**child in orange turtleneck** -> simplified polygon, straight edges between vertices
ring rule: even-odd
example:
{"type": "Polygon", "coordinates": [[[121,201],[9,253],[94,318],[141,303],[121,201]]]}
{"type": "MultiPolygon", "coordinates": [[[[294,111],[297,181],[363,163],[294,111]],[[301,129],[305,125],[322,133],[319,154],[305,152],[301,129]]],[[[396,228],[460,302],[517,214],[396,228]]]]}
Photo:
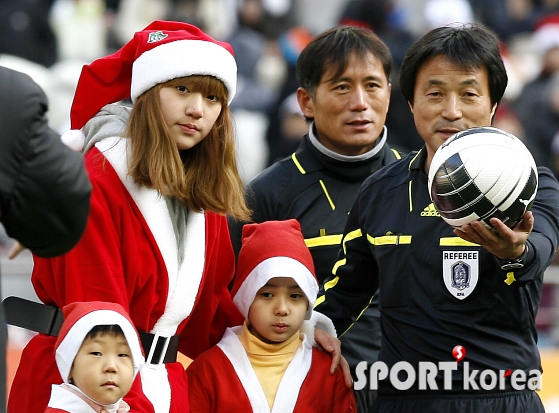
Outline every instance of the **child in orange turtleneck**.
{"type": "Polygon", "coordinates": [[[237,274],[232,290],[233,300],[245,317],[244,325],[228,329],[218,345],[199,356],[187,369],[191,413],[202,413],[230,411],[283,413],[316,411],[325,412],[356,412],[353,392],[345,386],[341,369],[331,376],[330,371],[331,357],[311,345],[314,327],[310,321],[318,289],[312,257],[306,245],[297,220],[292,219],[285,221],[269,221],[258,224],[248,224],[243,227],[243,239],[238,261],[237,274]]]}

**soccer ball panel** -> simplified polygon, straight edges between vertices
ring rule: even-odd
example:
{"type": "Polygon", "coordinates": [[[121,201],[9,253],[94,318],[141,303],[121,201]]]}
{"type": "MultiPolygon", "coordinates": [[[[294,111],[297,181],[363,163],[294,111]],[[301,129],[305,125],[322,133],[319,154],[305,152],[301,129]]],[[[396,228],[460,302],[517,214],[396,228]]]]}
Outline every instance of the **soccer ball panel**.
{"type": "Polygon", "coordinates": [[[488,225],[490,217],[497,217],[510,227],[516,225],[531,206],[537,190],[537,170],[532,156],[524,144],[513,135],[493,127],[478,127],[457,133],[441,145],[434,155],[428,174],[428,184],[430,197],[443,219],[452,226],[458,227],[478,219],[488,225]]]}

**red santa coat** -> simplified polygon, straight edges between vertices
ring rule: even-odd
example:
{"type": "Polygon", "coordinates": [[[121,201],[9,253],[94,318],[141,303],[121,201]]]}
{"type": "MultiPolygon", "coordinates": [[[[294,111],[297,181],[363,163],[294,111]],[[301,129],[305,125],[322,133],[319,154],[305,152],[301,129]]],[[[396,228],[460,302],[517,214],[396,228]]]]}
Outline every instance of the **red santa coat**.
{"type": "Polygon", "coordinates": [[[188,368],[190,409],[192,413],[252,412],[256,413],[307,413],[312,412],[329,413],[351,413],[357,411],[353,392],[346,387],[341,368],[334,375],[330,375],[331,356],[310,345],[306,339],[297,350],[280,383],[271,412],[264,393],[241,342],[238,338],[242,325],[228,330],[220,343],[197,358],[188,368]]]}
{"type": "MultiPolygon", "coordinates": [[[[127,139],[107,137],[86,154],[86,166],[93,186],[90,215],[85,232],[78,245],[65,255],[49,259],[35,258],[32,282],[38,297],[46,304],[61,307],[71,302],[100,300],[120,303],[126,309],[138,330],[169,335],[180,334],[179,351],[193,358],[220,340],[226,327],[242,323],[243,318],[232,301],[227,287],[234,274],[234,258],[225,217],[210,212],[198,213],[190,212],[187,221],[183,265],[179,264],[178,246],[165,199],[155,191],[134,184],[128,174],[126,161],[127,139]]],[[[24,350],[12,387],[8,405],[10,413],[42,413],[47,405],[51,386],[62,382],[54,360],[55,337],[39,334],[33,338],[24,350]]],[[[140,371],[130,392],[125,398],[133,411],[165,413],[188,412],[187,379],[181,363],[169,363],[156,369],[145,367],[140,371]]]]}

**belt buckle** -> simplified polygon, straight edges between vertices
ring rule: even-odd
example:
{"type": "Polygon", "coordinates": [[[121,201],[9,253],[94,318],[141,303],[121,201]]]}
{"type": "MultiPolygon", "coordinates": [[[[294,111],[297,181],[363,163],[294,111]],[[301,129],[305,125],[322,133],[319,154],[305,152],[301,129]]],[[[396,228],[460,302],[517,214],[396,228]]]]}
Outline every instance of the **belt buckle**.
{"type": "Polygon", "coordinates": [[[154,337],[152,343],[151,343],[149,352],[146,358],[146,363],[147,367],[155,369],[160,368],[164,364],[163,362],[172,336],[164,335],[160,333],[153,333],[154,337]],[[153,361],[153,357],[156,349],[160,342],[160,339],[164,340],[162,349],[160,353],[159,360],[156,362],[153,361]]]}

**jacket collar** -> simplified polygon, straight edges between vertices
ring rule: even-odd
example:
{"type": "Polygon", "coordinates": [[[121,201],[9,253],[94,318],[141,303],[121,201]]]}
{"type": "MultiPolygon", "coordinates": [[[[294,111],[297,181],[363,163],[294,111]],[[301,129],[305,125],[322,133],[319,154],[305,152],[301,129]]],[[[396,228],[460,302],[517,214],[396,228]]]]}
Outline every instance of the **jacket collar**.
{"type": "Polygon", "coordinates": [[[335,154],[319,143],[313,136],[313,124],[311,124],[309,134],[305,135],[300,145],[295,154],[303,169],[308,173],[324,169],[336,176],[349,181],[354,181],[363,180],[376,170],[388,163],[387,156],[390,150],[386,142],[387,131],[385,127],[381,140],[372,151],[372,155],[368,157],[364,156],[352,157],[335,154]]]}

